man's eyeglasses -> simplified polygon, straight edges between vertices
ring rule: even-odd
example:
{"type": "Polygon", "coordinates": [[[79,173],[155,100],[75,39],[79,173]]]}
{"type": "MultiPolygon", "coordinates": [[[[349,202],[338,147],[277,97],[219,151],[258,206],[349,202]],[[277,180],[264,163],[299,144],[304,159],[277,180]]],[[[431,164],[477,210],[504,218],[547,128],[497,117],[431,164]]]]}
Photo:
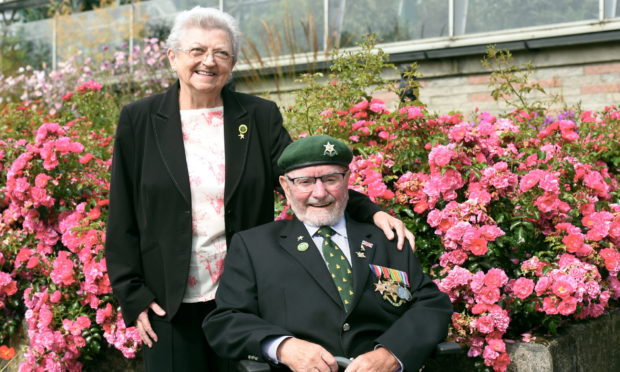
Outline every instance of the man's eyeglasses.
{"type": "Polygon", "coordinates": [[[196,60],[202,60],[206,58],[209,54],[217,61],[224,62],[228,61],[233,58],[232,54],[224,50],[209,50],[204,48],[198,47],[189,48],[185,49],[181,48],[176,49],[186,53],[192,58],[196,60]]]}
{"type": "Polygon", "coordinates": [[[335,188],[341,184],[347,172],[335,172],[320,176],[316,177],[310,176],[296,177],[292,178],[287,175],[287,178],[291,183],[302,191],[307,192],[312,190],[319,179],[326,188],[335,188]]]}

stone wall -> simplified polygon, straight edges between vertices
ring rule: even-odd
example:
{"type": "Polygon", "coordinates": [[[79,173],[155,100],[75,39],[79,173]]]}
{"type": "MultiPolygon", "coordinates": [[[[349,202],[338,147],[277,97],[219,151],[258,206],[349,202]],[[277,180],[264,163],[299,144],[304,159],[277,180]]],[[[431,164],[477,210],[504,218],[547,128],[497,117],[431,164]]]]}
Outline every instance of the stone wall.
{"type": "MultiPolygon", "coordinates": [[[[620,370],[620,310],[615,310],[596,319],[575,323],[560,329],[559,334],[555,337],[538,338],[535,342],[509,344],[507,348],[512,361],[508,368],[508,372],[616,372],[620,370]]],[[[440,358],[430,361],[423,372],[472,372],[476,371],[473,361],[464,355],[457,355],[440,358]]]]}
{"type": "MultiPolygon", "coordinates": [[[[599,44],[529,50],[512,52],[516,64],[531,62],[536,68],[531,80],[539,83],[549,93],[561,95],[568,105],[580,105],[584,109],[601,110],[608,105],[620,105],[620,43],[599,43],[599,44]]],[[[483,68],[480,62],[484,55],[480,54],[448,58],[419,60],[420,71],[423,76],[420,80],[421,84],[420,98],[432,111],[443,114],[453,111],[460,111],[467,114],[476,109],[496,114],[508,110],[507,106],[494,101],[490,94],[492,89],[489,85],[489,71],[483,68]]],[[[281,107],[291,104],[294,100],[295,90],[301,86],[291,77],[280,79],[277,83],[265,77],[260,83],[247,84],[242,78],[236,80],[239,91],[262,95],[276,101],[281,107]]],[[[395,105],[398,97],[390,93],[381,93],[377,96],[395,105]]],[[[396,71],[386,71],[383,77],[396,81],[399,77],[396,71]]]]}
{"type": "MultiPolygon", "coordinates": [[[[620,104],[620,45],[571,47],[514,53],[515,62],[522,63],[530,61],[536,68],[531,80],[540,84],[549,93],[561,95],[566,103],[570,105],[581,104],[584,109],[601,110],[607,105],[620,104]]],[[[506,106],[496,103],[490,95],[489,74],[480,65],[481,56],[473,56],[441,61],[420,61],[422,78],[421,100],[434,110],[443,113],[452,110],[460,110],[464,112],[470,112],[476,108],[496,113],[505,110],[506,106]]]]}

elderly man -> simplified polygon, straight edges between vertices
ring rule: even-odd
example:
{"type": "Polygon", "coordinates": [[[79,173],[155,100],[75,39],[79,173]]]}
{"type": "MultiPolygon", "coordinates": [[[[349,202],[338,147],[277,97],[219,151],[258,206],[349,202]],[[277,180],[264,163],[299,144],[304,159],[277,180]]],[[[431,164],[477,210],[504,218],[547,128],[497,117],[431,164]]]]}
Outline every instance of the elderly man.
{"type": "Polygon", "coordinates": [[[292,143],[283,152],[277,163],[284,173],[279,180],[296,218],[292,220],[274,222],[239,233],[233,237],[216,297],[217,309],[208,316],[203,325],[208,341],[219,355],[226,358],[263,360],[274,364],[273,369],[288,368],[294,371],[338,371],[335,355],[354,359],[346,371],[418,371],[437,343],[443,340],[446,335],[452,308],[449,300],[423,272],[411,249],[398,250],[374,225],[358,223],[344,215],[348,197],[349,164],[353,154],[344,143],[327,136],[310,136],[292,143]]]}

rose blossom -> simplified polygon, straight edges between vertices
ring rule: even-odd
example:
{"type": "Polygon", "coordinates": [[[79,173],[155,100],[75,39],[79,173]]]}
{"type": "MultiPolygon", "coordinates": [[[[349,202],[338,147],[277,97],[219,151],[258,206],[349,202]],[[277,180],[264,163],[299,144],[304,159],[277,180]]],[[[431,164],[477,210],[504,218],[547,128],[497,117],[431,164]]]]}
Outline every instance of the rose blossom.
{"type": "Polygon", "coordinates": [[[516,280],[512,285],[512,289],[516,296],[522,300],[526,298],[533,292],[534,286],[534,282],[530,279],[521,277],[516,280]]]}

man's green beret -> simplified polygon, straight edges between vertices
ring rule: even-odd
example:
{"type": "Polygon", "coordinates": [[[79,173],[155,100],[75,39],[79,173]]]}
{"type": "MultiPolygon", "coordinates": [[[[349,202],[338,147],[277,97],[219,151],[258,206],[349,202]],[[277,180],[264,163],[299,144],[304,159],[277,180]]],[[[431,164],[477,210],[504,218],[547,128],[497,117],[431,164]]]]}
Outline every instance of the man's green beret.
{"type": "Polygon", "coordinates": [[[310,166],[329,164],[335,164],[347,167],[352,159],[353,155],[348,146],[339,140],[329,136],[321,135],[315,135],[302,138],[288,145],[284,150],[278,160],[278,165],[284,174],[294,169],[310,166]]]}

